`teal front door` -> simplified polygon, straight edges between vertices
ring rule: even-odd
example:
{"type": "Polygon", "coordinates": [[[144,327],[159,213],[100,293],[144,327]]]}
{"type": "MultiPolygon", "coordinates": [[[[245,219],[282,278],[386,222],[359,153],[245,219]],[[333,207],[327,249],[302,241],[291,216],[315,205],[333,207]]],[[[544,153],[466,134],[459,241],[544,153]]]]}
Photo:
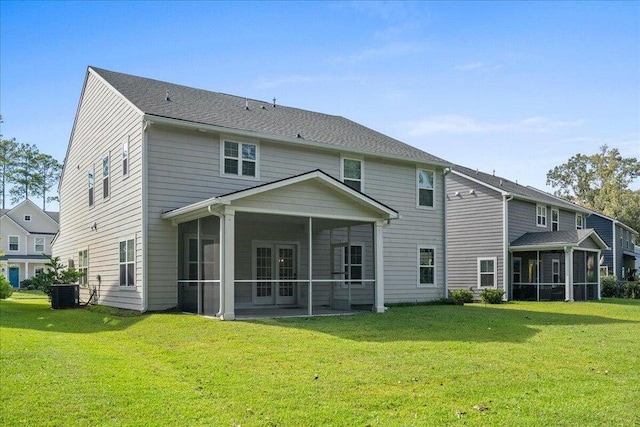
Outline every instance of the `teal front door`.
{"type": "Polygon", "coordinates": [[[19,287],[19,268],[17,267],[10,267],[9,270],[9,280],[12,287],[17,288],[19,287]]]}

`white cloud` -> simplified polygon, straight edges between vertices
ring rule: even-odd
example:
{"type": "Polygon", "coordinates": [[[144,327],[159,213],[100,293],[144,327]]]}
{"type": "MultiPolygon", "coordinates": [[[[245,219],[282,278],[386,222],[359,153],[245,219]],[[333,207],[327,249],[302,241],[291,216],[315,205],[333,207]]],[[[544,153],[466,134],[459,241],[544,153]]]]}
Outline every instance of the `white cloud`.
{"type": "Polygon", "coordinates": [[[530,117],[516,121],[506,122],[486,122],[480,121],[472,117],[459,115],[437,115],[414,121],[406,122],[401,125],[403,129],[408,135],[417,136],[436,134],[482,134],[512,132],[541,133],[553,131],[563,128],[579,126],[583,124],[582,120],[565,121],[548,119],[544,117],[530,117]]]}

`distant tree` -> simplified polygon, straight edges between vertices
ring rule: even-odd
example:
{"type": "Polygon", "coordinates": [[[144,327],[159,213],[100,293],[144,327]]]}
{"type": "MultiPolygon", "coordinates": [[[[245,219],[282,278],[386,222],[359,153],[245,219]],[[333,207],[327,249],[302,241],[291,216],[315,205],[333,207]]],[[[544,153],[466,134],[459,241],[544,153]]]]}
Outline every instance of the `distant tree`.
{"type": "Polygon", "coordinates": [[[34,145],[20,143],[17,152],[17,159],[16,164],[10,176],[13,187],[10,189],[11,203],[18,203],[32,195],[35,189],[40,186],[40,177],[37,173],[37,158],[39,154],[38,148],[34,145]]]}
{"type": "Polygon", "coordinates": [[[62,164],[50,155],[41,153],[35,157],[35,168],[34,173],[37,177],[30,189],[31,194],[42,198],[42,209],[46,211],[46,203],[53,201],[58,201],[58,196],[47,196],[50,189],[56,185],[60,178],[62,168],[62,164]]]}
{"type": "Polygon", "coordinates": [[[640,174],[640,161],[636,158],[623,158],[616,147],[611,149],[606,145],[602,145],[598,153],[591,155],[576,154],[565,163],[550,170],[547,174],[547,185],[551,185],[555,190],[554,194],[565,199],[618,220],[640,231],[640,191],[633,191],[629,187],[640,174]]]}
{"type": "Polygon", "coordinates": [[[18,154],[18,149],[19,145],[14,138],[9,140],[2,139],[0,142],[0,165],[1,185],[0,190],[2,193],[2,208],[6,209],[6,196],[8,192],[8,184],[10,183],[14,168],[16,167],[18,154]]]}

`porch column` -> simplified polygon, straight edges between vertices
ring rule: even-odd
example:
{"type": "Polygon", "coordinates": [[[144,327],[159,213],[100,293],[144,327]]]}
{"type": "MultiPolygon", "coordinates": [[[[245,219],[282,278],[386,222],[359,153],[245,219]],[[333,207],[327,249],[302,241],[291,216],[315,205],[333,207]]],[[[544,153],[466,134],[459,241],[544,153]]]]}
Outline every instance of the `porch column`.
{"type": "Polygon", "coordinates": [[[235,320],[235,314],[234,310],[235,286],[235,210],[227,208],[223,213],[224,223],[224,240],[223,244],[224,258],[224,265],[223,280],[220,287],[224,287],[224,298],[221,320],[235,320]]]}
{"type": "Polygon", "coordinates": [[[377,313],[384,313],[385,309],[384,304],[384,272],[383,249],[383,223],[380,221],[375,223],[374,228],[375,254],[375,297],[374,311],[377,313]]]}
{"type": "Polygon", "coordinates": [[[313,291],[312,283],[313,271],[313,258],[312,254],[313,248],[312,240],[313,232],[313,222],[311,217],[309,217],[308,228],[309,228],[308,237],[308,274],[309,278],[308,289],[308,315],[311,316],[313,315],[313,309],[312,311],[313,301],[312,295],[313,291]]]}
{"type": "Polygon", "coordinates": [[[29,277],[29,262],[27,261],[25,261],[25,268],[24,279],[28,279],[29,277]]]}
{"type": "Polygon", "coordinates": [[[569,247],[564,247],[565,255],[565,301],[573,301],[573,248],[569,247]]]}

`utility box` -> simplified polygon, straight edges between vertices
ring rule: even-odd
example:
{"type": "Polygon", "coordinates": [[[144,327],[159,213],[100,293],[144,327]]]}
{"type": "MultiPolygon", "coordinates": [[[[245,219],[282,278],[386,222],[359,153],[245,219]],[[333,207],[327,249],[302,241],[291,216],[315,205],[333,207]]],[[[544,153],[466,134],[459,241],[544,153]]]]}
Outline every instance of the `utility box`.
{"type": "Polygon", "coordinates": [[[51,303],[53,309],[72,308],[79,307],[79,284],[59,284],[51,286],[51,303]]]}

